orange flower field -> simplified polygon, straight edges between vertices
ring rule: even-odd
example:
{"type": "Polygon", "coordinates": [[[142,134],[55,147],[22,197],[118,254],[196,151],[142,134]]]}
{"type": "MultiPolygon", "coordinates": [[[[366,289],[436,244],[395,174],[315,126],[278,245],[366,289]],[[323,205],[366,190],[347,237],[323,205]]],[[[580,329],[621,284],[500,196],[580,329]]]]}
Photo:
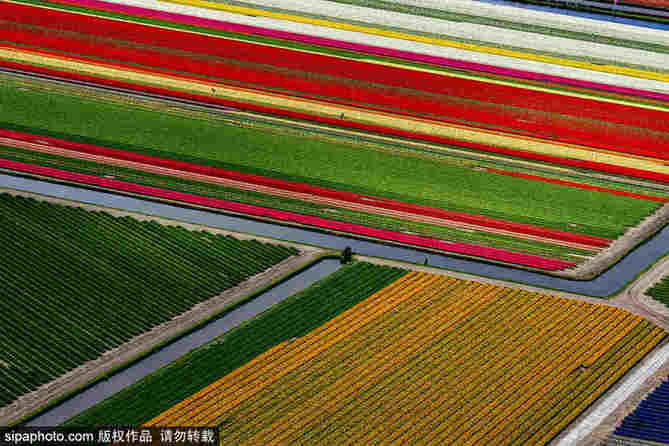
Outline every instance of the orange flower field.
{"type": "Polygon", "coordinates": [[[227,444],[406,444],[409,439],[424,444],[546,444],[663,339],[667,333],[642,318],[617,308],[433,274],[411,272],[305,336],[282,343],[151,420],[148,425],[190,426],[197,425],[219,426],[227,444]]]}

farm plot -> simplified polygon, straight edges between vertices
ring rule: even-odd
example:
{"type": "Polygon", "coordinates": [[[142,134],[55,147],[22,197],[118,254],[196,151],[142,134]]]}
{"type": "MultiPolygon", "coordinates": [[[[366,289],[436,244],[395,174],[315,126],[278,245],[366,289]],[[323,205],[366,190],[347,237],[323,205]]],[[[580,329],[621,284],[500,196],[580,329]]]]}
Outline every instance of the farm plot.
{"type": "Polygon", "coordinates": [[[407,273],[403,270],[364,263],[355,263],[343,267],[338,271],[236,328],[216,340],[185,355],[178,360],[68,421],[68,425],[84,425],[88,426],[104,424],[137,425],[148,421],[182,400],[283,342],[303,336],[387,286],[407,273]]]}
{"type": "Polygon", "coordinates": [[[408,440],[416,444],[546,444],[666,336],[665,332],[641,318],[620,309],[438,275],[412,272],[382,289],[359,304],[303,336],[283,342],[150,420],[146,425],[204,425],[220,427],[222,437],[232,444],[407,444],[408,440]]]}
{"type": "Polygon", "coordinates": [[[481,230],[477,231],[426,223],[404,219],[388,215],[381,215],[348,208],[334,208],[332,204],[302,201],[293,197],[272,195],[249,189],[240,189],[213,182],[201,182],[185,173],[175,177],[162,175],[135,169],[131,169],[79,159],[66,158],[51,154],[0,146],[0,158],[96,176],[112,177],[125,182],[182,192],[223,200],[257,205],[262,207],[294,212],[304,215],[338,220],[358,225],[372,227],[396,233],[408,232],[439,240],[474,243],[512,251],[563,260],[576,263],[602,248],[591,247],[587,250],[530,240],[521,237],[494,233],[481,230]]]}
{"type": "Polygon", "coordinates": [[[0,221],[2,225],[0,249],[4,260],[0,266],[0,275],[3,285],[0,289],[0,328],[10,335],[1,339],[2,362],[0,368],[0,407],[52,380],[174,317],[298,253],[298,249],[194,231],[174,226],[163,226],[154,222],[144,222],[128,217],[117,218],[103,212],[94,212],[0,193],[0,221]]]}
{"type": "Polygon", "coordinates": [[[469,167],[416,156],[410,153],[395,153],[367,149],[364,145],[339,143],[308,134],[294,135],[277,128],[264,131],[222,122],[146,110],[136,106],[111,104],[89,98],[75,97],[48,91],[15,89],[10,86],[0,86],[0,120],[3,127],[152,155],[355,193],[381,197],[453,211],[475,214],[511,221],[608,238],[615,238],[659,207],[659,203],[595,191],[564,187],[559,185],[475,170],[469,167]]]}

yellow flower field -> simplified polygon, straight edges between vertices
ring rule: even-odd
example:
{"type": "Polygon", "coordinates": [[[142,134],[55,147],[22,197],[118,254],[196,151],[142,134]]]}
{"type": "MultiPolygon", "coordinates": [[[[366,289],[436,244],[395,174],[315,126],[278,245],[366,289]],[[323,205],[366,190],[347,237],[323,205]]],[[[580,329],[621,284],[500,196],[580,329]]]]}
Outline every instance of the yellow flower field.
{"type": "Polygon", "coordinates": [[[191,426],[198,425],[219,426],[224,444],[329,444],[496,444],[546,444],[666,336],[665,332],[639,317],[616,308],[433,274],[412,272],[305,336],[278,345],[150,421],[148,425],[191,426]]]}

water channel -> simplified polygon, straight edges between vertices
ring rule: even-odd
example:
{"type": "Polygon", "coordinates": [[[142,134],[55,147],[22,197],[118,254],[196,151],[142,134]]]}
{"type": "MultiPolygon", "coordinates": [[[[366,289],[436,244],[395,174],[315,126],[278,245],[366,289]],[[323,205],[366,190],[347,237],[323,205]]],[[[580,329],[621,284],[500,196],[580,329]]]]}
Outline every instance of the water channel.
{"type": "Polygon", "coordinates": [[[579,281],[560,278],[515,268],[481,262],[370,241],[325,233],[318,231],[269,223],[215,212],[185,207],[111,193],[104,192],[10,175],[0,174],[0,186],[29,191],[99,205],[211,226],[215,227],[340,250],[350,246],[355,253],[421,264],[427,259],[429,265],[435,267],[552,289],[598,297],[606,297],[617,293],[640,272],[654,263],[669,250],[669,226],[667,226],[648,241],[634,250],[614,266],[591,281],[579,281]]]}

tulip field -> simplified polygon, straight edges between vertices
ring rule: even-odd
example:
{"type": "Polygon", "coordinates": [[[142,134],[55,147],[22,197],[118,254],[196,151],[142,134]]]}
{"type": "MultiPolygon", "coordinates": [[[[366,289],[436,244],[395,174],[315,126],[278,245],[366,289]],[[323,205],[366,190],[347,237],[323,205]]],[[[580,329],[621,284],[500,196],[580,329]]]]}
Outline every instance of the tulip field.
{"type": "MultiPolygon", "coordinates": [[[[576,445],[665,436],[644,428],[657,409],[642,405],[641,415],[614,431],[658,373],[669,366],[669,314],[649,299],[669,305],[669,273],[661,260],[669,210],[669,0],[612,1],[617,16],[519,5],[524,2],[477,0],[0,0],[0,252],[4,253],[0,273],[0,426],[49,425],[77,428],[212,428],[223,445],[576,445]],[[642,283],[664,276],[642,296],[642,283]]],[[[574,0],[598,12],[603,2],[574,0]]]]}
{"type": "Polygon", "coordinates": [[[145,332],[290,257],[298,254],[297,249],[203,232],[193,232],[180,227],[140,221],[130,217],[116,217],[104,212],[90,211],[2,193],[0,197],[0,213],[3,261],[0,270],[2,276],[0,323],[4,332],[11,334],[2,340],[2,357],[0,363],[0,408],[21,396],[145,332]]]}
{"type": "Polygon", "coordinates": [[[669,306],[669,277],[663,277],[659,282],[645,292],[647,295],[652,297],[656,300],[668,306],[669,306]]]}
{"type": "Polygon", "coordinates": [[[18,88],[10,78],[1,86],[0,131],[6,168],[12,163],[41,159],[41,168],[24,167],[22,171],[54,174],[67,166],[78,166],[68,180],[112,188],[112,182],[85,177],[112,165],[118,171],[132,169],[135,185],[116,188],[169,186],[160,197],[188,192],[182,182],[198,183],[206,197],[184,200],[196,204],[224,193],[235,198],[213,207],[294,224],[306,225],[538,270],[558,271],[573,268],[592,258],[663,205],[669,197],[669,169],[664,148],[669,142],[669,93],[663,93],[664,73],[624,66],[612,66],[379,29],[257,9],[191,0],[175,2],[194,15],[177,12],[168,3],[137,5],[132,1],[62,0],[4,1],[0,13],[0,67],[103,87],[194,102],[236,111],[231,119],[213,113],[164,111],[162,106],[113,99],[101,90],[90,94],[60,85],[33,82],[31,88],[18,88]],[[291,22],[390,39],[458,51],[476,51],[503,59],[513,57],[532,63],[557,66],[570,76],[543,75],[442,56],[293,32],[291,22]],[[286,22],[279,29],[249,24],[238,13],[286,22]],[[357,139],[361,134],[379,141],[370,143],[357,139]],[[310,129],[295,129],[307,122],[310,129]]]}
{"type": "MultiPolygon", "coordinates": [[[[6,130],[3,134],[27,142],[54,138],[79,158],[102,155],[122,161],[156,163],[192,173],[223,175],[239,189],[239,181],[253,183],[247,188],[272,187],[269,207],[304,212],[305,206],[319,206],[320,211],[309,211],[310,215],[389,230],[395,233],[391,238],[403,237],[398,232],[405,231],[445,241],[469,242],[576,263],[600,249],[663,204],[667,196],[662,190],[602,182],[602,186],[592,188],[584,182],[560,183],[544,176],[509,175],[507,170],[478,171],[442,154],[426,158],[420,153],[373,150],[367,147],[290,133],[274,128],[267,135],[256,128],[233,126],[224,122],[204,120],[185,115],[158,114],[136,106],[111,104],[85,98],[68,96],[57,91],[19,90],[5,88],[2,95],[8,107],[2,116],[6,130]],[[283,199],[295,199],[297,189],[305,199],[289,207],[277,203],[278,195],[290,194],[283,199]],[[239,142],[222,150],[217,142],[223,138],[239,142]],[[38,128],[20,125],[32,119],[41,122],[38,128]],[[115,118],[97,123],[97,116],[103,113],[115,118]],[[455,188],[455,184],[471,184],[470,192],[455,188]],[[291,156],[304,163],[286,163],[291,156]],[[551,197],[551,207],[543,204],[547,196],[551,197]],[[477,232],[460,232],[463,227],[477,232]],[[427,177],[420,172],[433,172],[427,177]],[[36,106],[48,103],[48,108],[36,106]],[[329,212],[334,207],[338,214],[329,212]]],[[[259,203],[255,197],[246,203],[259,203]]],[[[158,184],[154,178],[147,185],[158,184]]]]}
{"type": "Polygon", "coordinates": [[[356,262],[218,340],[70,420],[69,425],[85,425],[106,422],[175,426],[218,426],[225,441],[234,444],[369,444],[372,440],[388,444],[406,444],[409,440],[426,444],[546,444],[667,335],[664,331],[624,310],[434,274],[408,272],[356,262]],[[310,317],[284,319],[297,310],[315,312],[310,317]],[[245,354],[225,360],[237,347],[245,354]],[[332,296],[349,296],[340,305],[332,296]],[[318,301],[329,302],[328,308],[318,309],[318,301]],[[160,391],[165,397],[143,398],[160,391]],[[282,327],[268,333],[265,327],[282,327]],[[260,333],[268,335],[260,345],[260,333]],[[196,369],[195,363],[208,365],[196,369]]]}

